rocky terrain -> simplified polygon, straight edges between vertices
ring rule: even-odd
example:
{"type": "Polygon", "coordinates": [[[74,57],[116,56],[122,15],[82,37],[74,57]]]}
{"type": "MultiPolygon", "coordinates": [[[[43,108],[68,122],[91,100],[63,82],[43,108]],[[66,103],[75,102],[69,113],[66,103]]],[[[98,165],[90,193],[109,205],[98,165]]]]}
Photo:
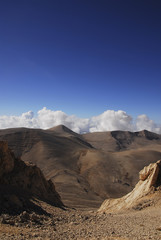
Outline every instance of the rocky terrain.
{"type": "Polygon", "coordinates": [[[54,185],[51,180],[47,181],[38,167],[32,164],[26,164],[20,159],[15,157],[9,148],[6,142],[0,142],[0,214],[6,213],[13,214],[13,215],[21,212],[27,209],[33,211],[39,212],[43,211],[35,202],[31,200],[35,199],[33,198],[45,201],[49,203],[54,206],[63,207],[63,203],[61,201],[60,197],[56,191],[54,185]]]}
{"type": "Polygon", "coordinates": [[[84,240],[82,239],[99,240],[150,240],[161,240],[161,209],[156,207],[152,206],[139,210],[128,211],[118,214],[113,213],[105,214],[99,214],[95,211],[72,210],[73,209],[62,210],[41,202],[40,204],[46,212],[50,212],[50,216],[30,214],[22,213],[22,215],[10,218],[10,224],[7,223],[7,216],[3,216],[6,222],[0,224],[0,239],[7,240],[13,239],[20,240],[24,239],[47,240],[54,240],[75,239],[84,240]]]}
{"type": "Polygon", "coordinates": [[[31,162],[35,164],[40,168],[47,179],[50,179],[54,182],[56,189],[65,205],[78,208],[98,208],[106,198],[112,198],[121,197],[130,192],[138,181],[138,172],[145,166],[155,162],[161,158],[161,136],[157,134],[146,131],[134,132],[119,131],[96,133],[90,133],[81,135],[74,132],[62,125],[46,130],[21,128],[0,130],[0,139],[8,141],[9,146],[13,151],[17,157],[21,157],[24,162],[31,162]]]}
{"type": "MultiPolygon", "coordinates": [[[[121,211],[117,209],[116,202],[114,208],[107,208],[107,202],[103,203],[99,210],[95,209],[92,210],[86,209],[87,210],[66,208],[57,208],[37,199],[36,203],[44,212],[39,213],[32,212],[27,209],[19,214],[10,215],[8,214],[1,214],[0,219],[1,220],[0,227],[0,239],[7,240],[12,239],[16,239],[20,240],[25,239],[50,240],[77,239],[81,240],[85,239],[130,240],[146,240],[150,239],[157,240],[161,240],[161,202],[160,169],[157,172],[157,167],[153,166],[145,167],[140,176],[143,180],[146,191],[142,192],[137,185],[141,186],[141,183],[136,184],[135,192],[137,190],[136,198],[134,193],[130,200],[130,206],[127,200],[128,210],[126,204],[126,199],[124,199],[124,207],[121,201],[122,206],[121,211]],[[153,172],[150,171],[153,167],[153,172]],[[155,187],[155,189],[151,189],[155,187]]],[[[160,166],[160,160],[156,165],[160,166]]],[[[120,203],[117,203],[120,207],[120,203]]]]}
{"type": "Polygon", "coordinates": [[[120,199],[112,200],[111,205],[107,207],[107,199],[102,205],[99,210],[92,205],[83,209],[82,207],[76,208],[65,207],[62,202],[52,182],[45,179],[40,169],[31,163],[26,164],[14,155],[5,142],[0,142],[0,211],[0,239],[7,240],[14,239],[18,240],[27,239],[47,240],[82,239],[135,240],[143,240],[152,239],[157,240],[161,239],[161,160],[144,168],[140,173],[140,180],[132,192],[120,199]]]}
{"type": "Polygon", "coordinates": [[[154,204],[154,200],[155,202],[155,207],[156,205],[161,207],[161,160],[158,160],[157,162],[144,167],[144,169],[140,171],[139,176],[140,180],[136,185],[134,189],[129,193],[121,198],[113,199],[109,199],[105,200],[99,209],[99,212],[104,212],[108,213],[115,212],[113,213],[119,212],[124,210],[144,208],[149,207],[149,206],[154,204]]]}

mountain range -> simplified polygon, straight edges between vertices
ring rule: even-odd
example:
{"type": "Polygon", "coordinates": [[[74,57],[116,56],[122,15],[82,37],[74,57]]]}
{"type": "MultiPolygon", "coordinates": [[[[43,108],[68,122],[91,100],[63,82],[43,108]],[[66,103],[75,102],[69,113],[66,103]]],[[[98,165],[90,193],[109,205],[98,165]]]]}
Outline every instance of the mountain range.
{"type": "Polygon", "coordinates": [[[61,198],[63,203],[68,206],[83,208],[92,208],[99,207],[104,200],[108,198],[116,198],[121,197],[131,191],[139,180],[138,173],[145,166],[155,162],[161,158],[161,135],[144,130],[139,132],[118,131],[90,133],[84,134],[78,134],[63,125],[45,130],[39,129],[17,128],[0,130],[0,141],[7,141],[10,148],[14,153],[16,157],[20,157],[24,162],[36,164],[40,168],[47,179],[51,179],[54,183],[55,187],[61,198]]]}

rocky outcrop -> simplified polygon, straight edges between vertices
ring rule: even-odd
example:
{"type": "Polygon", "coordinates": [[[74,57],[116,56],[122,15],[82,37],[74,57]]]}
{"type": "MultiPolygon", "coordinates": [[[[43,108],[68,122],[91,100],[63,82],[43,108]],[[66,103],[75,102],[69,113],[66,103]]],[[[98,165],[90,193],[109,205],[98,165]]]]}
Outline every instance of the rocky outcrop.
{"type": "Polygon", "coordinates": [[[5,212],[13,212],[25,210],[29,207],[33,206],[32,199],[35,198],[45,201],[55,206],[61,207],[63,204],[61,201],[60,197],[56,191],[54,185],[51,180],[47,181],[41,171],[37,166],[30,163],[26,164],[20,159],[15,157],[14,155],[8,147],[8,144],[5,142],[0,142],[0,213],[5,212]]]}
{"type": "Polygon", "coordinates": [[[107,212],[105,213],[112,212],[116,212],[127,209],[134,208],[145,196],[147,201],[149,195],[156,190],[160,189],[161,183],[161,160],[160,160],[155,163],[151,164],[148,166],[144,167],[144,169],[140,171],[139,176],[140,181],[136,184],[135,188],[128,194],[121,198],[115,199],[109,199],[105,200],[98,211],[101,212],[107,212]]]}

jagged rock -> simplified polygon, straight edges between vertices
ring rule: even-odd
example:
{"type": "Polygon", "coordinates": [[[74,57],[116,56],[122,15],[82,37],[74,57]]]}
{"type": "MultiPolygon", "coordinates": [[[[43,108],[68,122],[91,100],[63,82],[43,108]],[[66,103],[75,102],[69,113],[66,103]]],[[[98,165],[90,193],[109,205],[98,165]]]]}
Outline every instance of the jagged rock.
{"type": "Polygon", "coordinates": [[[139,175],[139,179],[143,181],[145,181],[148,177],[148,186],[150,187],[154,185],[156,183],[160,169],[159,164],[160,161],[159,161],[155,164],[150,164],[149,166],[145,166],[144,169],[140,171],[139,175]]]}
{"type": "Polygon", "coordinates": [[[140,180],[136,185],[134,189],[128,194],[121,198],[115,199],[109,199],[105,200],[101,206],[98,211],[101,212],[107,212],[105,213],[111,212],[115,212],[134,207],[136,204],[140,202],[140,205],[144,197],[151,193],[154,189],[155,187],[156,191],[161,184],[161,160],[160,160],[155,163],[148,166],[144,167],[144,169],[140,171],[139,176],[140,180]]]}
{"type": "Polygon", "coordinates": [[[47,202],[55,206],[59,206],[59,207],[63,206],[60,197],[56,191],[54,185],[51,180],[47,181],[41,171],[37,166],[30,163],[26,164],[20,159],[15,157],[9,148],[6,142],[0,142],[0,213],[5,212],[11,212],[21,211],[29,207],[33,206],[31,199],[34,197],[47,202]]]}

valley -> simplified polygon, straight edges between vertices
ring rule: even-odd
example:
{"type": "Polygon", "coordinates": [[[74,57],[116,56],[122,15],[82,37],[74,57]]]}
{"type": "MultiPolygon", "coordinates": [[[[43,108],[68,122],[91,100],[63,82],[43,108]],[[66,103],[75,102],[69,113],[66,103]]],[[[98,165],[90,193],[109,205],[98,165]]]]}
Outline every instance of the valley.
{"type": "Polygon", "coordinates": [[[145,130],[140,132],[127,132],[121,131],[78,134],[61,125],[47,130],[20,128],[0,130],[0,208],[1,212],[0,219],[0,239],[6,240],[13,239],[30,239],[45,240],[55,239],[59,240],[64,239],[89,239],[126,240],[137,239],[142,240],[152,239],[159,240],[161,237],[161,190],[160,183],[161,169],[160,165],[161,153],[161,135],[156,134],[145,130]]]}

